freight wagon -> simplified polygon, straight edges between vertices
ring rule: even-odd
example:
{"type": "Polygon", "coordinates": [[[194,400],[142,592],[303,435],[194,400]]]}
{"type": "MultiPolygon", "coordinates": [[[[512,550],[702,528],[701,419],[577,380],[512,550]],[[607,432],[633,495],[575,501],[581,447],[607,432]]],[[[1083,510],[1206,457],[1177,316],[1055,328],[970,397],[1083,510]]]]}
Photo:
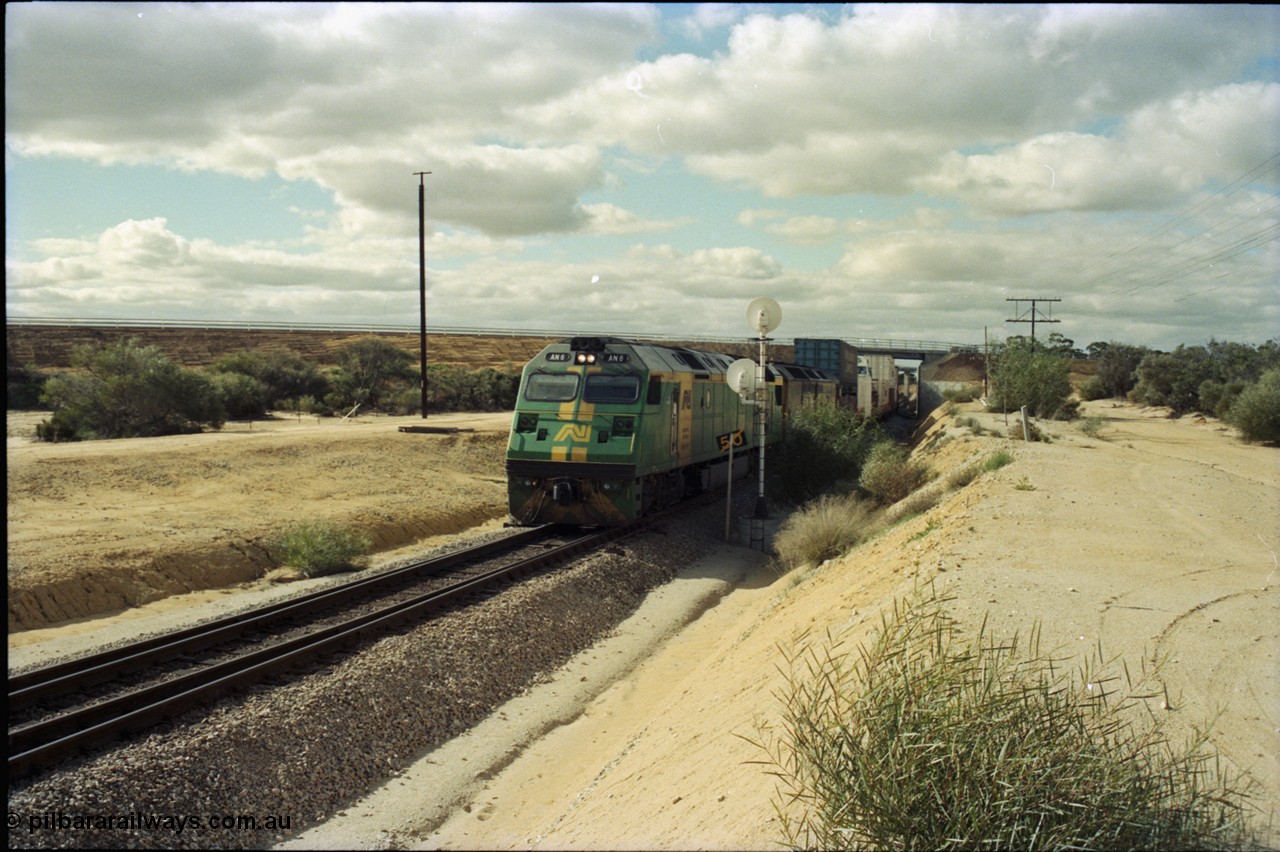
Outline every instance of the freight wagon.
{"type": "Polygon", "coordinates": [[[892,356],[880,354],[860,354],[855,347],[839,339],[796,338],[794,342],[796,363],[823,370],[836,376],[838,382],[837,397],[840,403],[867,417],[883,418],[896,410],[898,398],[898,373],[892,356]]]}

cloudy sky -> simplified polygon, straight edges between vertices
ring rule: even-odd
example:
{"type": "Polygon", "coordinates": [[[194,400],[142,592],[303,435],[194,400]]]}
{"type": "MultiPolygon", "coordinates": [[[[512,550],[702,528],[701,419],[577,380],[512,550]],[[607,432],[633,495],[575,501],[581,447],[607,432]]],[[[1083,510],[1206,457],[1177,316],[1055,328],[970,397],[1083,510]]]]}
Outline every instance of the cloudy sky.
{"type": "Polygon", "coordinates": [[[1028,331],[1010,298],[1050,298],[1055,330],[1079,345],[1106,339],[1165,348],[1215,339],[1256,343],[1280,336],[1280,13],[1272,6],[1064,6],[500,4],[150,4],[53,2],[5,5],[6,312],[10,316],[355,322],[418,325],[418,171],[426,171],[428,325],[749,337],[744,310],[754,296],[771,295],[784,309],[776,337],[880,337],[972,342],[1028,331]]]}

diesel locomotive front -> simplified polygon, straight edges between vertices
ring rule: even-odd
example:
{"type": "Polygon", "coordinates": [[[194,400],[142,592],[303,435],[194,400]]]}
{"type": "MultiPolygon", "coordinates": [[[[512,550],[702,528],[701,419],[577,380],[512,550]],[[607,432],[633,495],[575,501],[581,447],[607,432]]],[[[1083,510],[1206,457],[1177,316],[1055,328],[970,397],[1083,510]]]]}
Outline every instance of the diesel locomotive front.
{"type": "MultiPolygon", "coordinates": [[[[754,407],[745,404],[724,379],[732,359],[728,355],[601,337],[579,337],[546,346],[523,370],[506,457],[510,517],[516,525],[559,523],[587,526],[616,526],[746,473],[759,443],[754,407]],[[734,471],[729,470],[730,448],[734,456],[734,471]]],[[[768,408],[766,438],[771,443],[780,432],[784,402],[783,376],[770,369],[763,395],[768,408]]]]}

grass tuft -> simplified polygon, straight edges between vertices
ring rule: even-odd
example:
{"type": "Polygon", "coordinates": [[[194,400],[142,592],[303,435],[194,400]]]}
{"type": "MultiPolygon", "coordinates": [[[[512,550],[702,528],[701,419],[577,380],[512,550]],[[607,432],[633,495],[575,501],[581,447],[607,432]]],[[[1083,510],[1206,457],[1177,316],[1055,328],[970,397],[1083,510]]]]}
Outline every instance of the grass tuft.
{"type": "Polygon", "coordinates": [[[786,519],[780,526],[774,538],[774,551],[786,571],[806,565],[817,565],[824,561],[844,554],[873,535],[878,528],[873,521],[874,506],[854,495],[826,495],[812,501],[786,519]]]}
{"type": "Polygon", "coordinates": [[[945,610],[946,601],[931,590],[895,604],[871,642],[851,653],[829,639],[825,650],[783,651],[788,682],[780,696],[784,705],[781,730],[763,728],[754,743],[769,755],[763,762],[782,783],[775,806],[788,847],[809,849],[1146,848],[1236,849],[1257,847],[1261,835],[1249,824],[1251,779],[1224,775],[1213,757],[1204,753],[1207,731],[1177,750],[1152,728],[1135,725],[1133,709],[1161,694],[1147,672],[1136,681],[1110,674],[1117,662],[1102,660],[1100,650],[1073,675],[1065,661],[1040,651],[1037,631],[1026,640],[996,640],[984,626],[967,642],[945,610]]]}
{"type": "Polygon", "coordinates": [[[1013,462],[1014,459],[1013,454],[1006,450],[1001,450],[994,453],[985,460],[981,465],[982,472],[991,472],[999,469],[1013,462]]]}
{"type": "Polygon", "coordinates": [[[903,499],[926,481],[929,475],[928,469],[916,463],[911,462],[907,450],[890,441],[883,441],[873,447],[862,470],[859,484],[880,504],[891,504],[903,499]]]}
{"type": "Polygon", "coordinates": [[[269,545],[269,549],[273,557],[283,565],[299,568],[307,577],[319,577],[364,567],[365,563],[364,555],[370,550],[371,543],[368,537],[328,522],[304,522],[291,527],[269,545]]]}
{"type": "Polygon", "coordinates": [[[1090,416],[1082,419],[1079,425],[1080,431],[1088,437],[1095,439],[1101,439],[1101,434],[1102,430],[1105,426],[1105,421],[1100,417],[1094,416],[1090,416]]]}

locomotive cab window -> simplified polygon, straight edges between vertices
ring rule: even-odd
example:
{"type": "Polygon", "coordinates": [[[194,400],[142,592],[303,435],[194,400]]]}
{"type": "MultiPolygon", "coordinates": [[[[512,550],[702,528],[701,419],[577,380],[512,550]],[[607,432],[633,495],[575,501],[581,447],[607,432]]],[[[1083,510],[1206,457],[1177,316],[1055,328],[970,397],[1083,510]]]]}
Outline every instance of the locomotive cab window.
{"type": "Polygon", "coordinates": [[[535,373],[529,376],[525,391],[525,398],[530,401],[551,402],[564,402],[572,400],[576,397],[578,388],[579,378],[578,374],[564,373],[535,373]]]}
{"type": "Polygon", "coordinates": [[[639,376],[632,374],[617,375],[605,374],[591,374],[587,376],[584,394],[584,401],[590,403],[606,403],[626,404],[633,403],[639,398],[640,380],[639,376]]]}

